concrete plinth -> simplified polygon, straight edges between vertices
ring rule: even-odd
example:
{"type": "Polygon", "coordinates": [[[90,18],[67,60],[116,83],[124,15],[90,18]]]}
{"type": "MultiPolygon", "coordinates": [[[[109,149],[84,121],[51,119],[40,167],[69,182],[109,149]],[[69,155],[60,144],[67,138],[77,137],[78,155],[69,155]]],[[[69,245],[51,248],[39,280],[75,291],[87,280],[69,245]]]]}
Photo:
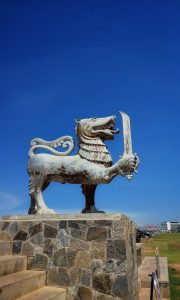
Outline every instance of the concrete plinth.
{"type": "Polygon", "coordinates": [[[113,299],[134,300],[138,300],[137,281],[136,247],[135,240],[135,226],[126,216],[117,214],[82,214],[78,215],[53,215],[35,216],[31,215],[27,216],[7,216],[0,220],[0,240],[11,240],[11,254],[28,255],[28,268],[35,270],[47,270],[47,284],[67,288],[67,299],[100,300],[113,299]]]}

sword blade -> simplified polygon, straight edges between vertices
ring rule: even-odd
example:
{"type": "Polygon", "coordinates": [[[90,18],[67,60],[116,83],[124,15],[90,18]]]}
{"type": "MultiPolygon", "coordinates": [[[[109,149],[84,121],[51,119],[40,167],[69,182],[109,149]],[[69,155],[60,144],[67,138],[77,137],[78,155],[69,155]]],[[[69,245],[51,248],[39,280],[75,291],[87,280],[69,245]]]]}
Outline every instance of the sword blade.
{"type": "Polygon", "coordinates": [[[131,131],[130,120],[129,116],[123,112],[120,112],[121,116],[122,116],[123,128],[124,145],[124,155],[129,155],[133,154],[132,149],[131,131]]]}

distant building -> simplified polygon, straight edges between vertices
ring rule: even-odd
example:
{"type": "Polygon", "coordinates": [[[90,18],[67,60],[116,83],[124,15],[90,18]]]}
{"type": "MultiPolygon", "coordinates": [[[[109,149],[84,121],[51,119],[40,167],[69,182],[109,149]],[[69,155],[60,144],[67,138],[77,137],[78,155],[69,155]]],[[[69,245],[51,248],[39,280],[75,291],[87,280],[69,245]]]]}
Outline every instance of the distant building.
{"type": "Polygon", "coordinates": [[[163,222],[161,223],[161,227],[163,231],[175,232],[180,231],[180,221],[171,221],[167,222],[163,222]]]}

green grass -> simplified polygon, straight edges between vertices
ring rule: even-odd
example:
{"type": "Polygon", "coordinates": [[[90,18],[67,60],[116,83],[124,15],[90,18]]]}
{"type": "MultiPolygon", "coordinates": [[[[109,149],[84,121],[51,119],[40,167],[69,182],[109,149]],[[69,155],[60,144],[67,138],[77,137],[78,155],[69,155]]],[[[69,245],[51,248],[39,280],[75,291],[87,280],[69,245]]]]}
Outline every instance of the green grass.
{"type": "MultiPolygon", "coordinates": [[[[165,233],[163,234],[158,235],[147,241],[145,246],[155,249],[157,247],[158,247],[160,252],[160,256],[167,256],[168,258],[168,262],[169,264],[176,263],[180,263],[180,233],[168,233],[170,234],[165,233]]],[[[152,253],[147,253],[147,255],[152,255],[152,253]]]]}
{"type": "MultiPolygon", "coordinates": [[[[168,257],[168,264],[179,264],[180,266],[180,233],[164,233],[159,235],[158,235],[147,241],[146,241],[144,246],[152,249],[152,254],[151,252],[147,253],[144,254],[148,256],[150,256],[154,255],[153,253],[156,247],[159,248],[160,256],[164,256],[168,257]]],[[[180,288],[180,272],[169,266],[169,276],[170,288],[171,300],[180,300],[180,289],[176,288],[179,286],[180,288]]]]}
{"type": "Polygon", "coordinates": [[[170,291],[171,299],[174,300],[179,300],[180,298],[180,290],[177,289],[177,286],[180,286],[180,272],[178,272],[174,269],[173,268],[169,268],[169,273],[170,287],[170,291]],[[179,275],[179,278],[175,277],[178,275],[179,275]]]}

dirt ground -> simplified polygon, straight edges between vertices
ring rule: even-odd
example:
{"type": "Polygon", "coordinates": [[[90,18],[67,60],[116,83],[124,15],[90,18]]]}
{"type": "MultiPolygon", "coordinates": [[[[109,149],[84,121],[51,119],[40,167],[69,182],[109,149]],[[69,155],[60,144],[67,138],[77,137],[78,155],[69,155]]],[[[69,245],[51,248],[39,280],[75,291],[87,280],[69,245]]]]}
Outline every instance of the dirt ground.
{"type": "Polygon", "coordinates": [[[146,245],[144,248],[144,252],[147,253],[153,252],[154,253],[155,252],[153,248],[152,250],[152,247],[146,247],[146,245]]]}
{"type": "Polygon", "coordinates": [[[169,267],[174,269],[178,271],[179,273],[180,269],[180,264],[169,264],[169,267]]]}
{"type": "Polygon", "coordinates": [[[180,285],[179,285],[175,287],[177,288],[176,289],[180,290],[180,285]]]}

